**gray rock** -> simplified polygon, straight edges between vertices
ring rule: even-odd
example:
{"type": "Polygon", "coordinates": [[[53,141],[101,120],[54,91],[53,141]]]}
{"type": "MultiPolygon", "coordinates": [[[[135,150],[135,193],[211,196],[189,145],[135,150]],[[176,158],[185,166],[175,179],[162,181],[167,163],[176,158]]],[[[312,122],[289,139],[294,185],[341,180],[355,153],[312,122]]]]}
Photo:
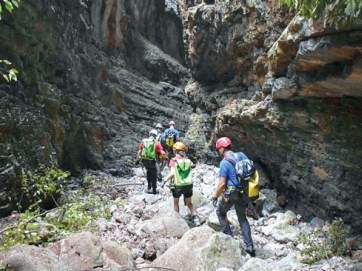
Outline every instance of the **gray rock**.
{"type": "Polygon", "coordinates": [[[311,219],[310,224],[310,225],[314,227],[321,228],[324,226],[325,221],[317,217],[315,217],[311,219]]]}

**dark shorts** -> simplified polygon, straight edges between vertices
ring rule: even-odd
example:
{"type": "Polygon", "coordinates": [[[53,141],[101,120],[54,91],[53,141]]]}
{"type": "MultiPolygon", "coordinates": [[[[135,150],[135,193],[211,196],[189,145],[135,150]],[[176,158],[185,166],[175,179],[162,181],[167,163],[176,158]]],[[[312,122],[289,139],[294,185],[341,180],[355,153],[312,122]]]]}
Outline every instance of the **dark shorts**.
{"type": "Polygon", "coordinates": [[[145,166],[146,170],[151,170],[156,169],[156,160],[150,160],[142,159],[142,161],[141,161],[144,166],[145,166]]]}
{"type": "Polygon", "coordinates": [[[177,186],[173,189],[171,189],[173,197],[174,198],[180,198],[182,194],[183,196],[184,194],[184,198],[188,198],[192,197],[193,193],[193,184],[189,185],[183,186],[177,186]]]}

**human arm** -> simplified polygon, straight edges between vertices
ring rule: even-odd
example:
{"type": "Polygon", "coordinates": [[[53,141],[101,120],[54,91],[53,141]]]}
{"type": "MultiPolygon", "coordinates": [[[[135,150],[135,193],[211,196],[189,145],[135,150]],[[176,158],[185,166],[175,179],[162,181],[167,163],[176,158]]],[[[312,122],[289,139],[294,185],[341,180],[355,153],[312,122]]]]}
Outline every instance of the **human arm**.
{"type": "Polygon", "coordinates": [[[141,154],[141,150],[139,150],[136,155],[135,164],[138,165],[139,163],[140,158],[139,158],[141,154]]]}
{"type": "Polygon", "coordinates": [[[195,165],[191,160],[191,166],[190,166],[192,169],[196,167],[196,163],[195,165]]]}
{"type": "Polygon", "coordinates": [[[171,167],[170,172],[163,182],[162,181],[161,188],[162,186],[163,188],[166,183],[167,182],[173,178],[175,174],[174,173],[174,167],[171,167]]]}
{"type": "Polygon", "coordinates": [[[166,158],[167,156],[167,155],[163,149],[163,148],[160,142],[155,142],[155,149],[157,153],[157,157],[162,158],[166,158]]]}
{"type": "Polygon", "coordinates": [[[165,177],[165,182],[169,181],[170,180],[174,177],[175,173],[175,171],[174,167],[171,167],[170,172],[166,178],[165,177]]]}
{"type": "Polygon", "coordinates": [[[135,164],[138,165],[139,163],[140,157],[142,150],[143,146],[143,142],[142,142],[139,147],[139,149],[136,155],[135,164]]]}
{"type": "Polygon", "coordinates": [[[171,159],[169,164],[170,168],[170,172],[167,176],[163,181],[161,185],[161,187],[163,187],[167,181],[171,180],[174,177],[175,173],[175,160],[173,159],[171,159]]]}
{"type": "Polygon", "coordinates": [[[226,176],[220,176],[220,177],[214,196],[212,198],[213,200],[218,198],[222,193],[225,188],[226,184],[227,178],[226,176]]]}
{"type": "Polygon", "coordinates": [[[164,150],[161,150],[160,153],[160,158],[167,158],[167,155],[164,150]]]}

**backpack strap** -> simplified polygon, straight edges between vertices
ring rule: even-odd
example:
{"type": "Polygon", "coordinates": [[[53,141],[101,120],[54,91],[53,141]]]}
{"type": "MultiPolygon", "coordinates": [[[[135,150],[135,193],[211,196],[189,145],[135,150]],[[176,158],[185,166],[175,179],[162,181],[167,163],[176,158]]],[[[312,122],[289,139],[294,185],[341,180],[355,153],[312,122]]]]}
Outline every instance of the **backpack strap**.
{"type": "MultiPolygon", "coordinates": [[[[177,165],[178,166],[180,167],[180,165],[177,159],[175,158],[173,158],[175,162],[177,165]]],[[[191,167],[191,162],[189,166],[187,169],[185,168],[180,168],[184,171],[188,169],[191,167]]],[[[185,161],[185,158],[183,158],[183,161],[185,161]]],[[[189,160],[188,157],[187,159],[189,160]]]]}
{"type": "Polygon", "coordinates": [[[233,152],[232,154],[229,155],[224,157],[225,160],[231,163],[234,167],[235,175],[238,181],[239,181],[238,184],[236,184],[232,181],[229,179],[232,184],[236,187],[240,186],[240,182],[238,177],[236,171],[235,167],[238,160],[238,155],[236,152],[236,158],[233,152]]]}
{"type": "Polygon", "coordinates": [[[235,153],[233,153],[229,155],[224,157],[224,159],[233,164],[234,165],[236,165],[235,156],[233,154],[235,153]]]}

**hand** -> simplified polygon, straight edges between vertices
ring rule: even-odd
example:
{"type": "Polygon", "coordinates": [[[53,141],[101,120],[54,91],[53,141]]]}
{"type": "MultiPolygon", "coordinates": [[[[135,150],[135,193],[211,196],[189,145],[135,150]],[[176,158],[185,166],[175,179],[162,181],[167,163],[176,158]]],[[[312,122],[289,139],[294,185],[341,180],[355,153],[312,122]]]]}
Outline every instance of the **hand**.
{"type": "Polygon", "coordinates": [[[218,198],[214,196],[212,198],[213,206],[216,207],[218,202],[218,198]]]}
{"type": "Polygon", "coordinates": [[[139,165],[139,160],[137,158],[135,161],[135,165],[139,165]]]}
{"type": "Polygon", "coordinates": [[[161,182],[160,187],[163,188],[166,182],[165,180],[161,182]]]}

